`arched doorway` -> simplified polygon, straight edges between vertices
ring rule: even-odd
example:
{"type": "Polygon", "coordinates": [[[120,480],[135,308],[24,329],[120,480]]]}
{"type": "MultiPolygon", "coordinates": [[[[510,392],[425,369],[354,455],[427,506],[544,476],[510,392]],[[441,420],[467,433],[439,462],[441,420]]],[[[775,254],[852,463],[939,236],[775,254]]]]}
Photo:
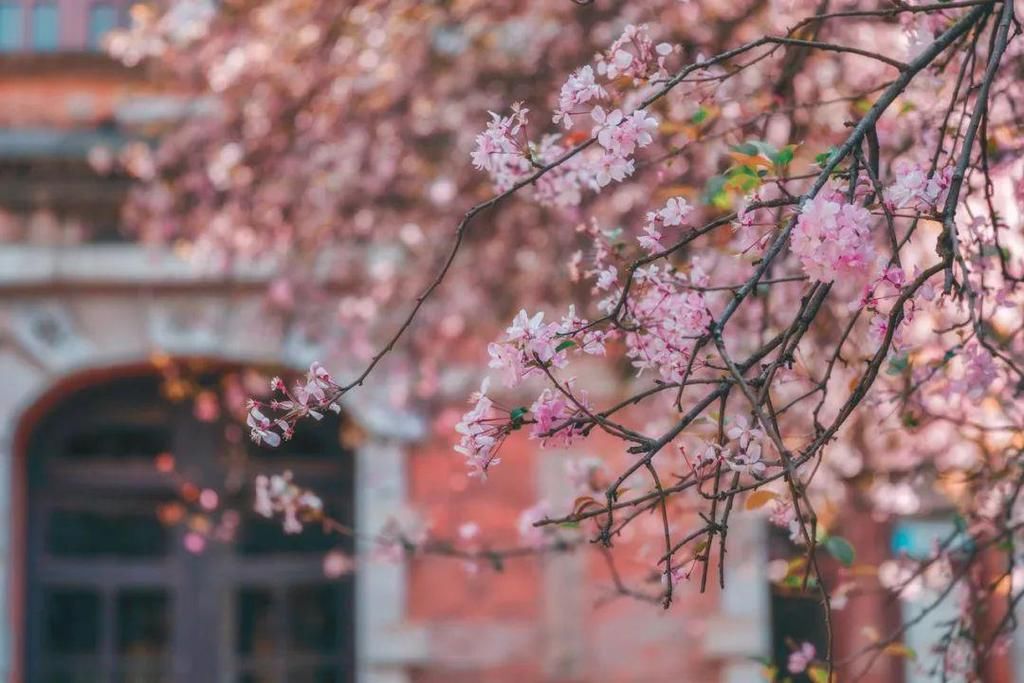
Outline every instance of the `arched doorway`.
{"type": "MultiPolygon", "coordinates": [[[[296,479],[319,491],[332,517],[353,525],[353,457],[340,444],[337,417],[303,430],[284,448],[267,452],[248,443],[232,418],[197,414],[197,403],[170,395],[161,376],[144,372],[69,392],[33,426],[27,440],[28,513],[25,630],[27,680],[31,683],[177,683],[205,681],[248,683],[339,683],[354,679],[354,577],[326,578],[322,569],[325,552],[340,548],[351,552],[350,540],[329,535],[313,524],[297,535],[285,535],[279,523],[253,514],[251,483],[256,474],[292,470],[296,479]]],[[[206,370],[188,380],[214,392],[225,374],[206,370]]]]}

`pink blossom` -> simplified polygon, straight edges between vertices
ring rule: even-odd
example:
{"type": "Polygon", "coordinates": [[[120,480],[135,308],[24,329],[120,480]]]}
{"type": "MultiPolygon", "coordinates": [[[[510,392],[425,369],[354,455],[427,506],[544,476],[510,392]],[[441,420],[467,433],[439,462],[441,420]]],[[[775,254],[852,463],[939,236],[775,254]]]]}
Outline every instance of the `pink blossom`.
{"type": "Polygon", "coordinates": [[[504,117],[494,112],[490,112],[491,120],[484,131],[476,136],[476,147],[472,154],[473,165],[480,170],[495,172],[503,165],[509,162],[509,157],[522,157],[522,147],[516,137],[526,124],[528,109],[523,108],[520,103],[515,103],[512,108],[512,115],[504,117]]]}
{"type": "Polygon", "coordinates": [[[664,380],[672,382],[680,381],[687,366],[693,346],[706,331],[712,319],[702,294],[690,289],[686,277],[674,270],[652,265],[635,270],[629,317],[634,326],[626,334],[627,354],[640,373],[649,368],[656,369],[664,380]]]}
{"type": "Polygon", "coordinates": [[[473,408],[463,415],[455,429],[461,436],[459,444],[455,446],[455,451],[466,457],[466,463],[470,470],[469,476],[486,479],[488,468],[501,462],[497,455],[497,451],[508,432],[507,416],[502,416],[487,395],[489,380],[485,378],[478,392],[473,394],[470,401],[475,401],[473,408]]]}
{"type": "Polygon", "coordinates": [[[572,116],[581,114],[579,107],[592,100],[603,99],[608,96],[607,91],[600,85],[596,83],[593,68],[589,65],[585,65],[572,74],[562,87],[559,96],[559,103],[553,118],[554,123],[561,123],[567,129],[571,128],[573,123],[572,116]]]}
{"type": "Polygon", "coordinates": [[[631,77],[635,81],[646,79],[658,74],[664,73],[665,59],[673,51],[671,45],[662,43],[655,46],[645,25],[627,25],[622,34],[605,52],[598,57],[597,66],[598,73],[613,81],[621,76],[631,77]]]}
{"type": "Polygon", "coordinates": [[[657,130],[658,124],[657,120],[642,110],[637,110],[626,117],[619,108],[607,113],[599,106],[592,109],[591,116],[596,123],[593,132],[601,146],[614,158],[625,159],[631,156],[636,149],[649,145],[653,140],[653,132],[657,130]]]}
{"type": "Polygon", "coordinates": [[[255,497],[254,510],[262,516],[270,518],[279,513],[283,515],[283,526],[285,533],[293,534],[301,532],[303,527],[300,517],[317,518],[322,515],[323,507],[321,499],[311,491],[303,489],[293,483],[291,471],[286,471],[282,474],[269,477],[260,474],[255,480],[255,497]]]}
{"type": "Polygon", "coordinates": [[[665,207],[657,211],[648,212],[643,229],[644,234],[637,238],[640,245],[648,254],[663,250],[661,226],[675,227],[680,225],[693,210],[682,196],[669,199],[665,207]]]}
{"type": "Polygon", "coordinates": [[[517,521],[517,527],[521,543],[529,547],[538,548],[542,547],[549,532],[545,527],[539,527],[534,525],[548,516],[549,506],[547,501],[543,500],[528,508],[523,510],[520,514],[517,521]]]}
{"type": "Polygon", "coordinates": [[[950,383],[950,389],[952,393],[960,394],[976,402],[981,400],[999,376],[998,367],[993,357],[982,345],[972,341],[964,349],[961,355],[963,363],[962,377],[950,383]]]}
{"type": "Polygon", "coordinates": [[[331,550],[324,557],[322,566],[325,577],[335,579],[351,573],[355,570],[355,561],[350,555],[338,550],[331,550]]]}
{"type": "Polygon", "coordinates": [[[750,443],[749,445],[739,450],[736,455],[728,456],[724,458],[727,466],[732,470],[739,473],[749,475],[760,478],[766,470],[766,466],[762,459],[762,449],[760,444],[756,443],[750,443]]]}
{"type": "Polygon", "coordinates": [[[884,191],[884,200],[891,209],[910,208],[920,211],[930,210],[945,201],[945,194],[949,187],[954,169],[950,166],[945,167],[939,175],[926,175],[925,169],[920,165],[901,160],[894,165],[895,182],[884,191]]]}
{"type": "Polygon", "coordinates": [[[692,212],[692,208],[684,197],[673,197],[668,200],[665,207],[658,211],[658,215],[666,226],[680,226],[692,212]]]}
{"type": "Polygon", "coordinates": [[[816,648],[812,643],[804,641],[798,649],[790,653],[787,665],[788,672],[794,674],[804,673],[816,656],[816,648]]]}
{"type": "Polygon", "coordinates": [[[574,402],[560,392],[546,387],[532,405],[529,411],[536,421],[529,437],[541,440],[542,446],[564,448],[568,447],[582,435],[581,426],[572,422],[574,418],[583,415],[583,411],[577,406],[576,402],[583,406],[588,407],[587,395],[585,391],[573,392],[573,383],[571,379],[565,385],[566,391],[570,392],[577,401],[574,402]]]}
{"type": "Polygon", "coordinates": [[[741,449],[746,449],[752,441],[758,442],[764,435],[762,431],[756,427],[756,421],[752,426],[745,415],[741,415],[734,419],[733,426],[730,426],[726,433],[730,439],[737,440],[741,449]]]}
{"type": "Polygon", "coordinates": [[[634,160],[610,154],[604,154],[596,163],[592,171],[592,179],[590,184],[593,189],[598,190],[608,185],[613,181],[620,182],[632,175],[635,169],[634,160]]]}
{"type": "Polygon", "coordinates": [[[505,340],[489,344],[490,367],[504,370],[505,384],[512,387],[532,374],[540,372],[538,364],[549,364],[555,367],[564,367],[567,362],[565,350],[557,350],[562,340],[559,336],[560,328],[559,323],[543,323],[544,313],[539,312],[530,317],[525,310],[521,310],[506,331],[505,340]]]}
{"type": "Polygon", "coordinates": [[[778,499],[773,502],[773,506],[769,515],[769,521],[774,525],[788,531],[790,541],[798,544],[803,543],[802,531],[800,521],[797,517],[793,505],[788,501],[778,499]]]}
{"type": "Polygon", "coordinates": [[[804,202],[791,236],[791,248],[800,259],[805,272],[810,278],[824,282],[831,282],[840,276],[862,275],[870,264],[873,250],[870,240],[871,215],[864,207],[831,199],[822,194],[804,202]]]}
{"type": "Polygon", "coordinates": [[[276,432],[271,429],[273,422],[261,412],[257,407],[253,406],[250,409],[247,419],[247,424],[251,429],[250,434],[253,441],[258,444],[264,442],[273,448],[281,444],[281,436],[276,432]]]}

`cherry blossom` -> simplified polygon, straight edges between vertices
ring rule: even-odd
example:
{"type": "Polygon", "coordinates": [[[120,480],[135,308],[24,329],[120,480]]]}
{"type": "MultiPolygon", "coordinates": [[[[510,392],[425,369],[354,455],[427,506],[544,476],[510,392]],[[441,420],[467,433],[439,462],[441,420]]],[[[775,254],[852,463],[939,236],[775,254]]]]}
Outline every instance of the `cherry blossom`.
{"type": "Polygon", "coordinates": [[[501,342],[491,343],[488,347],[488,352],[491,358],[489,365],[504,371],[504,381],[507,386],[513,387],[530,375],[540,373],[540,366],[549,364],[555,367],[565,367],[567,360],[565,349],[558,349],[561,344],[559,337],[560,323],[544,323],[544,312],[538,312],[531,317],[525,310],[521,310],[507,329],[505,339],[501,342]]]}
{"type": "Polygon", "coordinates": [[[730,439],[738,441],[739,448],[746,449],[750,445],[751,441],[757,442],[763,438],[763,432],[755,424],[751,425],[746,416],[740,414],[726,432],[730,439]]]}
{"type": "Polygon", "coordinates": [[[260,475],[255,478],[255,499],[254,508],[257,513],[270,519],[277,514],[283,514],[283,528],[285,533],[292,534],[301,532],[303,528],[302,521],[320,518],[323,512],[323,504],[320,498],[310,490],[302,489],[293,483],[291,471],[286,471],[282,474],[269,476],[260,475]]]}
{"type": "Polygon", "coordinates": [[[593,100],[605,99],[608,95],[607,91],[600,85],[596,83],[593,68],[589,65],[585,65],[573,73],[562,87],[559,96],[558,107],[555,112],[553,119],[554,123],[561,123],[567,130],[573,126],[573,117],[582,114],[579,107],[593,100]]]}
{"type": "Polygon", "coordinates": [[[830,282],[843,275],[859,276],[865,273],[872,259],[873,248],[869,238],[872,221],[871,215],[864,207],[847,203],[840,198],[820,194],[803,204],[792,233],[791,244],[792,251],[799,257],[805,273],[812,279],[824,282],[830,282]]]}
{"type": "Polygon", "coordinates": [[[797,674],[805,672],[816,656],[816,649],[814,644],[804,641],[797,649],[790,653],[787,663],[787,671],[792,674],[797,674]]]}
{"type": "Polygon", "coordinates": [[[559,391],[546,387],[530,408],[531,415],[536,422],[530,433],[531,438],[540,439],[543,446],[564,448],[572,445],[582,434],[582,427],[574,422],[574,418],[583,413],[583,409],[588,406],[586,391],[572,392],[573,381],[569,379],[566,383],[566,392],[573,396],[572,400],[559,391]]]}
{"type": "Polygon", "coordinates": [[[517,525],[520,541],[528,547],[542,547],[552,532],[548,528],[537,526],[537,522],[545,518],[550,508],[548,501],[542,500],[522,511],[517,519],[517,525]]]}
{"type": "Polygon", "coordinates": [[[657,130],[658,121],[643,110],[637,110],[626,116],[619,108],[606,113],[602,107],[596,107],[591,111],[591,116],[597,125],[593,128],[593,134],[601,145],[612,158],[621,159],[628,159],[636,149],[648,146],[653,140],[653,132],[657,130]]]}
{"type": "Polygon", "coordinates": [[[459,443],[454,449],[465,457],[470,476],[485,479],[490,467],[501,463],[497,453],[508,433],[519,426],[509,413],[502,413],[488,396],[489,378],[485,378],[479,390],[470,399],[474,404],[472,409],[463,415],[455,429],[462,436],[459,443]]]}
{"type": "Polygon", "coordinates": [[[760,444],[756,443],[751,443],[747,447],[739,449],[734,455],[727,452],[723,453],[723,458],[727,466],[735,472],[759,478],[763,476],[767,468],[766,464],[762,460],[762,448],[760,444]]]}
{"type": "Polygon", "coordinates": [[[927,175],[925,168],[901,159],[894,167],[895,182],[885,190],[884,197],[886,203],[891,209],[910,208],[921,211],[928,211],[945,201],[945,194],[949,187],[953,171],[952,167],[946,166],[939,175],[927,175]]]}

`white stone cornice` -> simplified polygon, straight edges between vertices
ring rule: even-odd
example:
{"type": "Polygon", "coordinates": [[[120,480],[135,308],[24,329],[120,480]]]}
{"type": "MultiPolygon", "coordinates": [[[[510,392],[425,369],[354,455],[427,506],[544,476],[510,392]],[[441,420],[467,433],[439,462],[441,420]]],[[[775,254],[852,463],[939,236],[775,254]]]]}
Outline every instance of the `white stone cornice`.
{"type": "Polygon", "coordinates": [[[204,268],[181,257],[169,250],[148,248],[133,244],[95,244],[62,247],[16,244],[0,247],[0,289],[44,287],[50,289],[58,289],[63,285],[79,285],[172,288],[176,286],[198,284],[206,286],[249,284],[264,283],[275,273],[274,265],[269,261],[235,266],[228,272],[204,268]]]}

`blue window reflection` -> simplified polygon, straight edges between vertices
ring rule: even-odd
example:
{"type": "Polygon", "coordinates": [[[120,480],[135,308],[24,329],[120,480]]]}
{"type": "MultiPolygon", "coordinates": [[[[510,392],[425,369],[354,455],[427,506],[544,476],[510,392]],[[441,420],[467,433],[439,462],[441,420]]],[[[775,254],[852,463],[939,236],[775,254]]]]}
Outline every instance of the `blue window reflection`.
{"type": "Polygon", "coordinates": [[[118,15],[117,8],[110,4],[104,3],[97,3],[90,8],[88,30],[88,44],[91,49],[101,49],[103,45],[103,40],[106,35],[118,26],[118,15]]]}
{"type": "Polygon", "coordinates": [[[20,3],[9,1],[0,3],[0,51],[8,52],[21,49],[23,45],[23,15],[20,3]]]}
{"type": "Polygon", "coordinates": [[[36,2],[32,9],[32,47],[39,51],[52,51],[58,48],[60,35],[59,14],[58,5],[54,2],[36,2]]]}

